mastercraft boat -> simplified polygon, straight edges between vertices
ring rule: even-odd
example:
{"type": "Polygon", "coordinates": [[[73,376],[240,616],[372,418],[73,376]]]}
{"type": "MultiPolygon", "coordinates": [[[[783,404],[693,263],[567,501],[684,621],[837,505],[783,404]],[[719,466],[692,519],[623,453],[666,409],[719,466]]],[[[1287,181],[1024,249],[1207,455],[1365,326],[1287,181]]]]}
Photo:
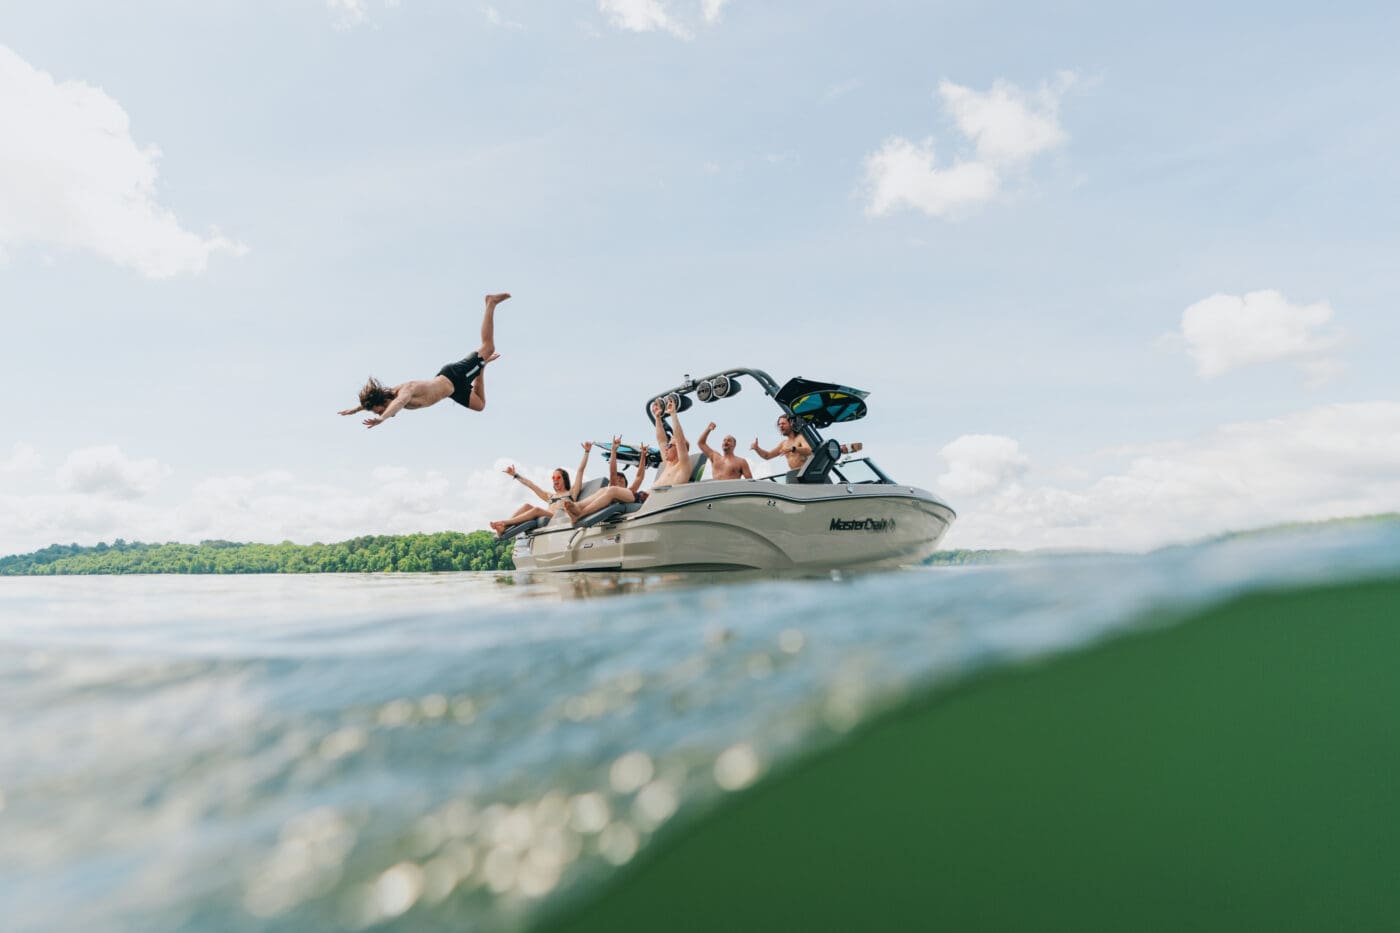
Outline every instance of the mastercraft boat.
{"type": "MultiPolygon", "coordinates": [[[[704,480],[705,456],[697,451],[692,454],[692,483],[653,487],[644,504],[616,504],[572,524],[565,512],[512,527],[504,535],[515,538],[514,561],[517,569],[541,571],[754,569],[793,570],[849,569],[918,564],[934,552],[956,515],[952,509],[930,492],[894,482],[867,456],[842,457],[839,440],[823,437],[819,430],[865,417],[867,392],[844,386],[795,378],[780,386],[763,370],[733,367],[697,381],[692,379],[647,399],[648,422],[652,400],[674,396],[679,412],[692,407],[692,401],[713,402],[737,395],[745,378],[754,381],[798,427],[814,454],[797,470],[764,479],[704,480]]],[[[638,459],[636,449],[624,448],[604,454],[625,461],[638,459]]]]}

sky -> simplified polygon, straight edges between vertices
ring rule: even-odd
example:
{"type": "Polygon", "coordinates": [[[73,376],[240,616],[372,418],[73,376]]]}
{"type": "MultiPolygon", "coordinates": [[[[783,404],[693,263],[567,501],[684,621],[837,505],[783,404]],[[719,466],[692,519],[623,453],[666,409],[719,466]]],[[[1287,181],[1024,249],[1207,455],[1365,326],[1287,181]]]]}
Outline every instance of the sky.
{"type": "MultiPolygon", "coordinates": [[[[1400,510],[1400,228],[1400,65],[1393,54],[1400,18],[1393,5],[869,2],[717,0],[235,0],[50,1],[0,7],[0,365],[11,393],[0,432],[0,554],[97,541],[337,541],[360,534],[479,529],[524,501],[501,469],[510,463],[542,483],[553,466],[577,467],[580,440],[647,439],[644,401],[682,378],[740,365],[867,389],[870,416],[828,435],[861,443],[889,475],[943,496],[959,514],[945,547],[1141,549],[1274,523],[1400,510]],[[476,347],[483,293],[504,290],[484,413],[443,403],[370,429],[340,416],[369,374],[391,383],[430,376],[476,347]]],[[[773,446],[775,407],[751,391],[681,416],[692,438],[705,426],[773,446]]]]}

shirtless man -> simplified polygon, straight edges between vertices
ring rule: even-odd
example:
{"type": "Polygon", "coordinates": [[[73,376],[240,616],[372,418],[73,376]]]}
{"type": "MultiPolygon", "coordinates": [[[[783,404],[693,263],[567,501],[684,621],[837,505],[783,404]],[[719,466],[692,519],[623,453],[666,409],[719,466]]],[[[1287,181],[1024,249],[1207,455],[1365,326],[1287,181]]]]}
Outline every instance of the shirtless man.
{"type": "MultiPolygon", "coordinates": [[[[777,428],[782,436],[780,443],[771,450],[765,450],[760,447],[756,438],[751,446],[753,450],[766,460],[770,460],[781,454],[786,457],[790,470],[800,469],[811,455],[811,449],[807,441],[798,430],[793,420],[784,414],[778,417],[777,428]]],[[[847,444],[840,445],[840,452],[845,455],[863,449],[862,443],[847,444]]]]}
{"type": "Polygon", "coordinates": [[[671,416],[673,435],[668,440],[663,426],[661,402],[657,400],[652,403],[651,410],[653,416],[657,439],[662,455],[662,465],[653,486],[679,485],[690,481],[692,462],[689,443],[686,439],[678,418],[676,402],[672,399],[667,401],[665,413],[671,416]]]}
{"type": "Polygon", "coordinates": [[[388,388],[371,376],[360,391],[358,407],[341,411],[340,416],[353,415],[362,411],[373,412],[377,417],[364,419],[363,424],[371,428],[395,416],[400,410],[426,408],[448,398],[473,411],[482,411],[486,403],[484,393],[484,366],[500,357],[495,351],[493,317],[496,306],[511,297],[507,292],[485,296],[485,310],[481,330],[481,345],[478,350],[460,361],[447,364],[431,379],[410,381],[388,388]]]}
{"type": "Polygon", "coordinates": [[[722,480],[743,478],[751,479],[752,475],[748,460],[735,454],[737,443],[733,435],[726,435],[722,442],[722,454],[718,454],[706,444],[708,437],[717,426],[711,421],[698,440],[698,447],[707,457],[713,468],[713,479],[722,480]]]}

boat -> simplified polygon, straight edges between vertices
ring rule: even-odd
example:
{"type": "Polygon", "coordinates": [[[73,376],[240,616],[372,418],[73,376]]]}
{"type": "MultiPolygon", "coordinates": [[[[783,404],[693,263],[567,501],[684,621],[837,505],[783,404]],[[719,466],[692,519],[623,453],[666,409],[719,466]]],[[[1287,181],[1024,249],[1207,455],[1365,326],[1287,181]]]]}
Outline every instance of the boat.
{"type": "MultiPolygon", "coordinates": [[[[573,523],[562,510],[548,520],[534,520],[506,529],[503,537],[515,538],[514,563],[522,571],[797,570],[863,569],[918,564],[934,553],[956,516],[952,507],[924,489],[895,482],[867,456],[842,456],[838,439],[823,437],[821,429],[852,422],[867,415],[866,392],[838,384],[795,378],[780,386],[763,370],[739,367],[696,380],[687,375],[681,384],[647,398],[647,420],[653,400],[674,399],[678,412],[735,396],[747,380],[756,383],[796,425],[814,452],[799,469],[760,479],[704,480],[705,455],[693,451],[691,483],[652,487],[644,504],[616,504],[573,523]]],[[[635,463],[641,452],[600,443],[605,456],[635,463]]],[[[584,486],[581,496],[602,486],[603,479],[584,486]]]]}

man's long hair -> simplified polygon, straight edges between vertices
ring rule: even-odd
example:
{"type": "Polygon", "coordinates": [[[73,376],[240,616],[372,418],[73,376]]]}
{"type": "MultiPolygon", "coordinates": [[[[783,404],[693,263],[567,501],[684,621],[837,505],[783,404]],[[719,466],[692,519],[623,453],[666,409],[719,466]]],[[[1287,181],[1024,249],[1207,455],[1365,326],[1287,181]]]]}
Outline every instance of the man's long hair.
{"type": "Polygon", "coordinates": [[[379,405],[386,405],[393,400],[394,394],[374,377],[370,376],[358,395],[361,406],[364,410],[370,410],[379,405]]]}

